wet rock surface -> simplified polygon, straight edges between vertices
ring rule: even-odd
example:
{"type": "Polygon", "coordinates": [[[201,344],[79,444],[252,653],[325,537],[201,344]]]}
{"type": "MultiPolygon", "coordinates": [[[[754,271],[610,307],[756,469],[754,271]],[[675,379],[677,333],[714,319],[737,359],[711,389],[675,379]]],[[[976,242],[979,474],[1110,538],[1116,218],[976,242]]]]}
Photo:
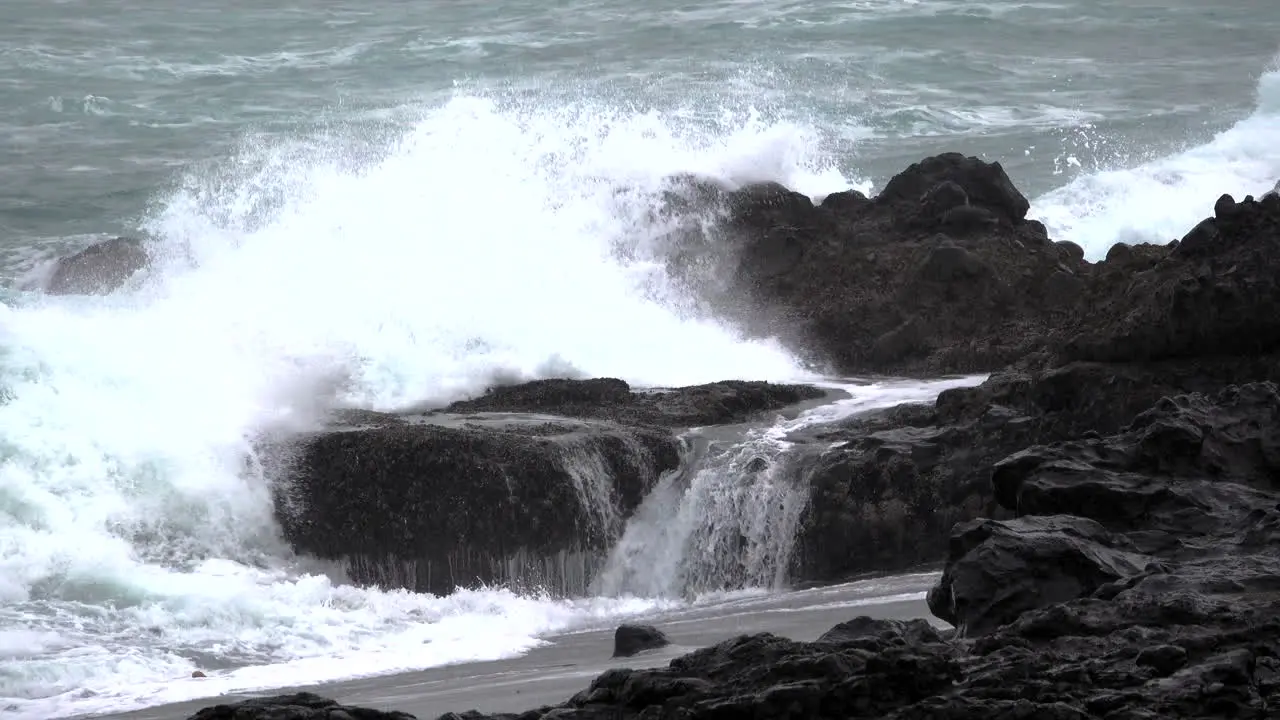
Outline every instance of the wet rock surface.
{"type": "Polygon", "coordinates": [[[997,464],[996,497],[1017,519],[962,522],[952,534],[946,570],[928,600],[934,613],[957,624],[957,631],[940,631],[925,623],[854,618],[808,644],[766,634],[741,636],[675,659],[665,669],[612,669],[560,706],[515,714],[467,717],[517,718],[975,718],[1272,718],[1280,708],[1280,396],[1271,382],[1227,388],[1214,396],[1186,395],[1164,399],[1115,435],[1032,447],[997,464]]]}
{"type": "MultiPolygon", "coordinates": [[[[673,660],[666,669],[609,671],[561,706],[472,718],[1280,718],[1280,198],[1217,199],[1214,214],[1169,244],[1114,247],[1101,262],[1089,263],[1073,243],[1054,243],[1039,223],[1026,219],[1027,203],[997,164],[953,154],[925,159],[890,181],[880,195],[834,194],[817,203],[774,183],[729,190],[687,181],[680,197],[692,206],[718,205],[731,273],[729,286],[717,290],[733,302],[747,300],[758,331],[775,333],[842,373],[992,373],[980,386],[946,391],[931,405],[899,406],[806,432],[795,466],[813,493],[799,530],[793,579],[829,580],[945,560],[944,574],[928,596],[929,609],[957,627],[944,634],[925,624],[863,619],[843,623],[812,644],[765,634],[742,636],[673,660]]],[[[579,434],[651,433],[653,458],[670,428],[735,421],[803,397],[756,384],[717,384],[683,396],[635,394],[615,380],[559,381],[506,389],[449,408],[450,413],[520,412],[580,417],[503,431],[502,441],[469,438],[477,450],[460,452],[444,475],[496,456],[495,466],[536,465],[537,450],[519,449],[579,434]]],[[[365,451],[340,445],[344,432],[385,435],[386,455],[405,455],[396,477],[414,477],[447,443],[411,449],[426,426],[395,417],[376,430],[333,432],[314,441],[329,449],[314,454],[316,476],[365,451]]],[[[564,531],[579,519],[545,530],[560,546],[581,542],[564,531]]],[[[350,477],[377,474],[384,461],[352,466],[350,477]]],[[[552,492],[529,476],[530,501],[552,492]]],[[[652,480],[620,482],[641,497],[652,480]]],[[[684,247],[682,261],[709,251],[705,245],[684,247]]],[[[346,503],[350,482],[333,485],[346,503]]],[[[451,433],[495,433],[456,426],[451,433]]]]}
{"type": "Polygon", "coordinates": [[[727,381],[673,389],[658,389],[635,392],[625,381],[609,378],[582,380],[549,379],[492,388],[479,398],[451,403],[445,413],[506,412],[554,414],[568,417],[605,419],[627,424],[684,427],[739,423],[758,417],[761,413],[824,397],[824,390],[806,385],[785,385],[763,382],[727,381]]]}
{"type": "Polygon", "coordinates": [[[341,563],[353,581],[447,595],[458,587],[498,584],[581,595],[628,518],[664,473],[676,469],[681,459],[678,430],[693,425],[742,422],[824,394],[813,387],[734,382],[639,393],[618,379],[537,381],[494,389],[476,399],[455,403],[442,411],[396,415],[360,411],[339,413],[341,425],[272,449],[278,460],[277,514],[286,537],[296,550],[341,563]]]}
{"type": "Polygon", "coordinates": [[[357,582],[443,594],[481,584],[504,584],[572,593],[585,593],[589,575],[621,528],[622,520],[634,510],[662,473],[678,467],[679,440],[665,429],[563,420],[524,424],[467,425],[456,427],[409,423],[317,434],[292,446],[286,485],[277,493],[277,513],[286,538],[300,551],[343,562],[350,577],[357,582]]]}
{"type": "Polygon", "coordinates": [[[45,287],[47,293],[55,295],[90,294],[105,294],[116,290],[134,275],[148,266],[150,258],[142,241],[134,238],[118,237],[113,239],[96,243],[76,253],[57,260],[45,287]]]}
{"type": "Polygon", "coordinates": [[[303,692],[292,694],[257,698],[208,707],[190,716],[190,720],[416,720],[414,716],[396,711],[385,712],[369,708],[344,706],[334,701],[311,693],[303,692]]]}
{"type": "Polygon", "coordinates": [[[689,232],[676,241],[678,266],[713,268],[690,283],[713,289],[725,313],[764,334],[777,335],[838,374],[880,373],[918,376],[997,371],[1013,364],[1061,365],[1071,361],[1144,362],[1201,356],[1208,347],[1231,354],[1253,354],[1277,350],[1276,242],[1280,242],[1280,199],[1219,199],[1213,217],[1165,245],[1116,245],[1102,262],[1087,262],[1079,245],[1051,241],[1043,224],[1026,218],[1028,203],[999,165],[952,152],[923,160],[891,179],[879,195],[869,199],[853,191],[829,196],[819,204],[774,182],[730,190],[687,182],[676,191],[686,204],[720,207],[725,217],[713,241],[689,232]],[[731,277],[727,289],[715,279],[731,277]]]}
{"type": "Polygon", "coordinates": [[[615,633],[613,657],[629,657],[644,651],[661,648],[671,643],[662,631],[651,625],[623,625],[618,627],[615,633]]]}

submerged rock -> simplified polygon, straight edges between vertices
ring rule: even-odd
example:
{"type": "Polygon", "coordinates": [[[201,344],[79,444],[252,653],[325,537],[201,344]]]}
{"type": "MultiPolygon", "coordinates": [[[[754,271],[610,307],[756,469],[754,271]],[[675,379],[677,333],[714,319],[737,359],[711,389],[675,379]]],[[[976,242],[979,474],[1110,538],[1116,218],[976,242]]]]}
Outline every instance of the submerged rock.
{"type": "Polygon", "coordinates": [[[613,658],[629,657],[644,651],[662,648],[670,644],[666,634],[652,625],[621,625],[615,630],[613,658]]]}
{"type": "Polygon", "coordinates": [[[119,237],[94,244],[74,254],[57,260],[45,288],[46,293],[56,295],[89,294],[106,294],[118,289],[135,274],[150,265],[150,258],[142,242],[136,238],[119,237]]]}

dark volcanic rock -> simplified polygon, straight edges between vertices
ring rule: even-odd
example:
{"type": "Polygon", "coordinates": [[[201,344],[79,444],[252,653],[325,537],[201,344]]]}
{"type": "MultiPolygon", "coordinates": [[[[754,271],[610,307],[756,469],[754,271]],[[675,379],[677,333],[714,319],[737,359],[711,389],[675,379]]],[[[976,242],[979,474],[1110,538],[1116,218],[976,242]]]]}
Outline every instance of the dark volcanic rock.
{"type": "Polygon", "coordinates": [[[543,587],[563,593],[582,593],[624,523],[663,474],[679,467],[681,444],[673,430],[695,425],[741,422],[823,394],[818,388],[751,382],[727,382],[655,392],[634,392],[620,379],[546,380],[496,388],[476,399],[453,404],[446,411],[400,416],[367,412],[344,412],[341,419],[357,425],[314,434],[274,450],[282,455],[276,510],[286,537],[297,551],[342,562],[353,581],[439,593],[483,583],[543,587]]]}
{"type": "Polygon", "coordinates": [[[1102,263],[1085,263],[1080,246],[1050,240],[1043,224],[1025,218],[1028,205],[999,165],[953,153],[925,159],[891,179],[877,197],[868,200],[856,193],[838,193],[816,206],[806,197],[773,183],[732,190],[687,191],[725,209],[717,242],[691,241],[681,246],[679,265],[715,267],[713,276],[732,276],[731,289],[719,288],[715,277],[691,279],[721,311],[761,333],[774,334],[846,375],[869,372],[914,375],[994,371],[1035,356],[1054,366],[1074,361],[1145,362],[1201,357],[1211,353],[1256,354],[1280,349],[1280,201],[1220,198],[1214,215],[1169,245],[1116,245],[1102,263]],[[701,263],[690,261],[688,252],[712,257],[701,263]]]}
{"type": "Polygon", "coordinates": [[[1175,245],[1129,247],[1094,270],[1095,279],[1082,297],[1079,313],[1061,329],[1061,359],[1124,362],[1161,360],[1220,355],[1253,355],[1280,350],[1280,205],[1247,200],[1237,204],[1228,196],[1218,202],[1218,216],[1204,220],[1175,245]]]}
{"type": "Polygon", "coordinates": [[[445,411],[450,413],[495,412],[544,413],[580,418],[607,419],[622,423],[671,427],[686,427],[737,423],[749,420],[764,412],[823,397],[824,391],[809,385],[782,385],[763,382],[727,381],[675,389],[634,392],[624,381],[610,378],[585,380],[550,379],[492,388],[478,398],[453,403],[445,411]]]}
{"type": "Polygon", "coordinates": [[[622,625],[617,628],[615,632],[613,657],[629,657],[644,651],[665,647],[671,643],[664,633],[652,625],[622,625]]]}
{"type": "Polygon", "coordinates": [[[1077,362],[1043,371],[1010,370],[993,375],[982,386],[945,390],[933,406],[907,406],[856,418],[816,434],[814,439],[835,445],[825,450],[817,441],[801,468],[812,487],[812,501],[806,511],[797,545],[795,576],[810,580],[833,580],[869,570],[897,570],[945,557],[951,525],[981,517],[1008,518],[1012,511],[998,506],[990,480],[995,465],[1007,456],[1033,445],[1079,438],[1091,433],[1115,433],[1164,396],[1194,392],[1213,393],[1232,383],[1259,379],[1280,381],[1280,358],[1270,355],[1122,364],[1077,362]]]}
{"type": "Polygon", "coordinates": [[[998,162],[988,163],[976,157],[966,157],[959,153],[945,153],[915,163],[889,181],[875,200],[880,203],[904,205],[910,208],[918,203],[928,207],[936,202],[941,193],[949,199],[942,204],[941,210],[945,211],[957,206],[972,205],[985,208],[1006,222],[1022,222],[1031,205],[1014,185],[998,162]]]}
{"type": "Polygon", "coordinates": [[[1169,397],[1138,417],[1120,435],[1033,447],[1005,459],[996,468],[992,479],[999,504],[1024,516],[1012,521],[977,521],[957,527],[952,537],[946,572],[929,597],[932,612],[976,635],[1017,620],[1025,611],[1057,602],[1105,593],[1150,592],[1242,593],[1280,590],[1280,423],[1280,396],[1274,383],[1230,387],[1212,398],[1201,395],[1169,397]]]}
{"type": "Polygon", "coordinates": [[[335,701],[306,692],[257,698],[205,708],[190,716],[188,720],[416,720],[415,716],[406,713],[393,711],[386,712],[369,708],[344,706],[335,701]]]}
{"type": "Polygon", "coordinates": [[[729,218],[721,225],[734,262],[729,270],[750,311],[737,315],[749,318],[758,330],[778,335],[845,373],[933,374],[990,370],[1019,358],[1051,327],[1054,316],[1067,310],[1061,296],[1068,281],[1047,282],[1054,274],[1078,275],[1087,271],[1081,259],[1050,241],[1041,223],[1025,220],[1028,204],[998,164],[951,153],[922,161],[892,179],[873,201],[843,193],[830,196],[817,208],[806,197],[775,184],[752,186],[724,195],[729,218]]]}
{"type": "Polygon", "coordinates": [[[321,433],[299,442],[294,448],[287,487],[277,504],[284,533],[296,549],[321,557],[342,560],[355,581],[443,594],[482,583],[540,585],[563,592],[583,592],[594,564],[621,530],[621,521],[632,512],[662,474],[679,466],[679,441],[665,429],[566,420],[562,422],[474,424],[452,427],[420,422],[321,433]]]}
{"type": "Polygon", "coordinates": [[[47,293],[57,295],[84,294],[105,294],[117,289],[136,273],[146,267],[151,260],[141,241],[133,238],[119,237],[114,239],[96,243],[72,255],[61,258],[56,262],[45,288],[47,293]]]}
{"type": "Polygon", "coordinates": [[[1280,707],[1280,396],[1275,384],[1263,383],[1225,389],[1215,396],[1181,396],[1162,401],[1114,436],[1031,448],[1001,463],[996,472],[997,498],[1024,515],[1011,521],[974,521],[957,527],[946,571],[928,599],[936,613],[961,624],[952,640],[921,621],[903,622],[854,618],[807,644],[764,634],[737,637],[671,661],[668,667],[648,670],[615,669],[602,674],[586,689],[559,706],[528,711],[520,718],[874,718],[890,720],[985,719],[1273,718],[1280,707]]]}

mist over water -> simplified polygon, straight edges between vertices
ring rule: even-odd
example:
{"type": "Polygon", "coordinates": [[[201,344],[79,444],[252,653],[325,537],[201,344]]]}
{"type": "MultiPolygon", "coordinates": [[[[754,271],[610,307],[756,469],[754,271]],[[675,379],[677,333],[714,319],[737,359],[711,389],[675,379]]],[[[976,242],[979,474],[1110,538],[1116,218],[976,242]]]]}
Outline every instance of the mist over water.
{"type": "MultiPolygon", "coordinates": [[[[825,17],[812,8],[764,4],[756,15],[718,3],[696,14],[655,6],[631,28],[584,11],[548,20],[529,7],[474,37],[470,18],[442,13],[440,37],[331,8],[302,20],[236,4],[222,28],[214,14],[117,13],[126,42],[106,48],[33,3],[1,7],[0,65],[14,69],[0,127],[15,142],[0,150],[0,399],[0,711],[31,719],[146,705],[195,696],[499,657],[528,651],[545,633],[678,606],[708,590],[781,587],[801,496],[781,472],[742,477],[756,455],[785,466],[785,431],[891,402],[929,400],[938,385],[848,387],[852,400],[747,433],[690,476],[664,484],[626,528],[593,598],[523,597],[498,588],[439,597],[352,587],[282,544],[255,439],[262,431],[310,428],[334,406],[393,409],[443,402],[479,391],[496,379],[611,375],[645,387],[729,379],[820,380],[774,341],[746,338],[702,310],[696,294],[666,273],[664,238],[674,220],[656,211],[671,176],[690,173],[732,184],[776,180],[817,198],[852,186],[869,192],[907,163],[936,150],[959,149],[1003,160],[1055,238],[1078,241],[1096,259],[1115,241],[1166,242],[1191,229],[1222,192],[1261,194],[1280,177],[1280,72],[1236,67],[1240,84],[1257,83],[1253,108],[1172,138],[1117,134],[1164,111],[1155,99],[1110,96],[1128,77],[1078,71],[1072,81],[1034,69],[1068,47],[1013,46],[1005,56],[907,51],[910,37],[976,37],[1010,25],[1062,35],[1062,12],[1083,23],[1079,9],[929,1],[858,3],[825,17]],[[115,226],[147,233],[161,257],[152,274],[107,297],[50,297],[24,287],[54,250],[81,246],[115,226]],[[617,61],[576,76],[581,42],[616,49],[617,61]],[[732,21],[768,50],[735,61],[723,24],[732,21]],[[333,85],[366,92],[315,112],[309,103],[333,85]],[[316,19],[365,37],[338,43],[310,23],[316,19]],[[523,67],[523,74],[493,78],[475,68],[523,67]],[[1139,161],[1089,148],[1124,145],[1139,161]],[[1085,140],[1050,145],[1048,132],[1085,140]],[[685,53],[707,52],[689,73],[685,53]],[[173,31],[148,37],[147,22],[173,31]]],[[[1240,28],[1213,27],[1175,1],[1167,11],[1206,38],[1231,37],[1230,53],[1256,42],[1240,28]]],[[[1206,110],[1168,107],[1179,118],[1206,110]]]]}

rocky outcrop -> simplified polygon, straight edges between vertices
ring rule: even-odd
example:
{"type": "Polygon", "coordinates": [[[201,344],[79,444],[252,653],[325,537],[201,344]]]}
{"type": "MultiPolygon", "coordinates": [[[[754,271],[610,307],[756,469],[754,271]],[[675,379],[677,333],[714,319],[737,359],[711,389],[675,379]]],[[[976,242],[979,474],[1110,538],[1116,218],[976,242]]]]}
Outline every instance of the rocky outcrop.
{"type": "Polygon", "coordinates": [[[538,381],[494,389],[474,400],[455,403],[444,411],[399,415],[362,412],[341,414],[349,425],[295,439],[266,453],[278,458],[277,514],[286,537],[298,551],[341,562],[354,582],[443,594],[482,583],[547,589],[564,594],[582,594],[624,523],[663,474],[678,468],[681,456],[677,431],[691,425],[739,422],[824,394],[813,387],[731,382],[663,391],[634,392],[620,379],[538,381]]]}
{"type": "Polygon", "coordinates": [[[341,705],[335,701],[306,692],[251,699],[208,707],[190,716],[190,720],[303,720],[416,720],[415,716],[405,713],[392,711],[386,712],[368,708],[341,705]]]}
{"type": "Polygon", "coordinates": [[[467,715],[473,718],[724,718],[728,717],[937,719],[1006,718],[1134,719],[1157,718],[1272,718],[1280,708],[1280,394],[1272,383],[1225,388],[1213,397],[1197,394],[1165,398],[1115,435],[1029,448],[999,463],[994,474],[995,497],[1018,518],[966,522],[955,528],[944,574],[928,598],[932,611],[957,625],[957,632],[942,633],[925,623],[854,618],[809,644],[763,634],[737,637],[671,661],[665,669],[611,669],[562,705],[514,715],[467,715]]]}
{"type": "Polygon", "coordinates": [[[1104,264],[1095,271],[1096,280],[1082,294],[1079,310],[1059,332],[1058,355],[1064,360],[1087,360],[1109,362],[1144,362],[1208,356],[1255,355],[1280,351],[1280,197],[1237,202],[1225,195],[1215,205],[1215,216],[1201,222],[1180,240],[1167,246],[1117,246],[1104,264]]]}
{"type": "MultiPolygon", "coordinates": [[[[801,527],[796,566],[799,579],[833,579],[860,571],[945,559],[944,573],[928,598],[930,610],[957,628],[943,634],[927,624],[854,619],[808,644],[765,634],[737,637],[650,670],[611,669],[564,704],[501,718],[682,718],[770,717],[963,718],[1274,718],[1280,711],[1280,394],[1272,380],[1280,380],[1280,199],[1219,199],[1214,215],[1169,245],[1116,246],[1101,263],[1086,263],[1078,246],[1050,242],[997,165],[949,154],[917,164],[889,183],[877,198],[839,192],[818,204],[774,184],[727,191],[700,186],[698,200],[727,206],[736,284],[772,313],[770,318],[847,371],[921,372],[995,370],[982,386],[945,391],[932,406],[902,407],[815,430],[797,438],[800,470],[814,493],[801,527]]],[[[600,428],[728,422],[739,416],[732,391],[716,409],[628,397],[611,380],[576,387],[551,384],[499,392],[453,409],[460,412],[570,408],[600,428]]]]}
{"type": "Polygon", "coordinates": [[[665,647],[671,643],[664,632],[651,625],[621,625],[615,630],[613,658],[629,657],[645,651],[665,647]]]}
{"type": "MultiPolygon", "coordinates": [[[[677,241],[679,267],[714,267],[712,273],[732,276],[721,310],[763,333],[776,334],[844,375],[871,372],[912,375],[997,371],[1014,364],[1048,367],[1073,361],[1146,362],[1203,355],[1206,348],[1236,354],[1277,350],[1276,245],[1280,240],[1280,198],[1236,202],[1226,195],[1217,204],[1214,216],[1169,245],[1117,245],[1101,263],[1087,263],[1078,245],[1052,242],[1040,222],[1026,219],[1028,203],[998,164],[953,153],[925,159],[892,178],[874,199],[852,191],[830,195],[819,204],[778,184],[759,184],[728,192],[685,182],[682,198],[721,207],[725,215],[717,242],[677,241]]],[[[701,288],[717,285],[713,277],[694,279],[701,288]]]]}
{"type": "Polygon", "coordinates": [[[150,258],[142,242],[136,238],[119,237],[94,244],[74,254],[58,259],[55,263],[45,287],[47,293],[55,295],[90,294],[105,294],[116,290],[134,275],[148,266],[150,258]]]}
{"type": "Polygon", "coordinates": [[[1008,518],[1010,512],[997,504],[990,480],[995,465],[1009,455],[1034,445],[1115,432],[1163,397],[1194,392],[1213,393],[1236,381],[1280,380],[1280,356],[1260,355],[1149,363],[1076,362],[1042,371],[1011,370],[995,374],[980,386],[945,390],[934,405],[906,406],[853,419],[814,432],[799,471],[811,485],[812,500],[801,523],[793,576],[809,580],[836,580],[867,571],[902,569],[939,560],[946,555],[952,525],[979,517],[1008,518]]]}
{"type": "Polygon", "coordinates": [[[459,426],[411,422],[327,432],[299,441],[293,446],[287,484],[277,497],[278,514],[285,536],[298,551],[343,562],[352,581],[443,594],[484,583],[543,588],[566,594],[584,593],[597,563],[628,517],[662,474],[679,466],[679,441],[666,429],[566,420],[527,420],[475,421],[459,426]]]}
{"type": "MultiPolygon", "coordinates": [[[[953,153],[926,159],[891,179],[879,196],[869,199],[854,191],[832,194],[816,205],[809,198],[776,184],[755,185],[733,191],[685,190],[684,194],[725,208],[718,242],[701,244],[696,239],[680,242],[679,266],[709,266],[734,278],[721,310],[764,333],[775,334],[843,374],[872,372],[930,375],[991,370],[1010,363],[1040,345],[1056,317],[1070,312],[1075,285],[1086,271],[1084,262],[1070,249],[1051,242],[1042,224],[1025,219],[1028,203],[999,165],[953,153]],[[711,256],[711,262],[691,263],[688,254],[711,256]]],[[[699,287],[716,284],[701,277],[699,287]]]]}
{"type": "Polygon", "coordinates": [[[1280,590],[1280,395],[1272,382],[1229,387],[1215,396],[1187,395],[1164,399],[1117,435],[1031,447],[1000,462],[991,477],[997,502],[1020,516],[1012,521],[977,520],[957,526],[952,535],[946,571],[929,598],[932,612],[976,636],[1015,621],[1028,610],[1082,597],[1148,593],[1246,594],[1280,590]]]}
{"type": "Polygon", "coordinates": [[[898,569],[938,559],[945,553],[950,525],[981,516],[1003,517],[988,480],[998,460],[1032,445],[1116,432],[1164,396],[1188,393],[1214,393],[1231,384],[1280,380],[1280,333],[1275,326],[1280,306],[1280,200],[1235,202],[1225,197],[1218,202],[1217,215],[1201,223],[1182,241],[1166,246],[1117,246],[1107,260],[1083,271],[1077,311],[1060,319],[1038,348],[976,387],[945,390],[933,407],[909,407],[852,419],[815,436],[833,446],[814,453],[802,466],[814,490],[802,527],[795,567],[799,578],[829,580],[868,570],[898,569]]]}

